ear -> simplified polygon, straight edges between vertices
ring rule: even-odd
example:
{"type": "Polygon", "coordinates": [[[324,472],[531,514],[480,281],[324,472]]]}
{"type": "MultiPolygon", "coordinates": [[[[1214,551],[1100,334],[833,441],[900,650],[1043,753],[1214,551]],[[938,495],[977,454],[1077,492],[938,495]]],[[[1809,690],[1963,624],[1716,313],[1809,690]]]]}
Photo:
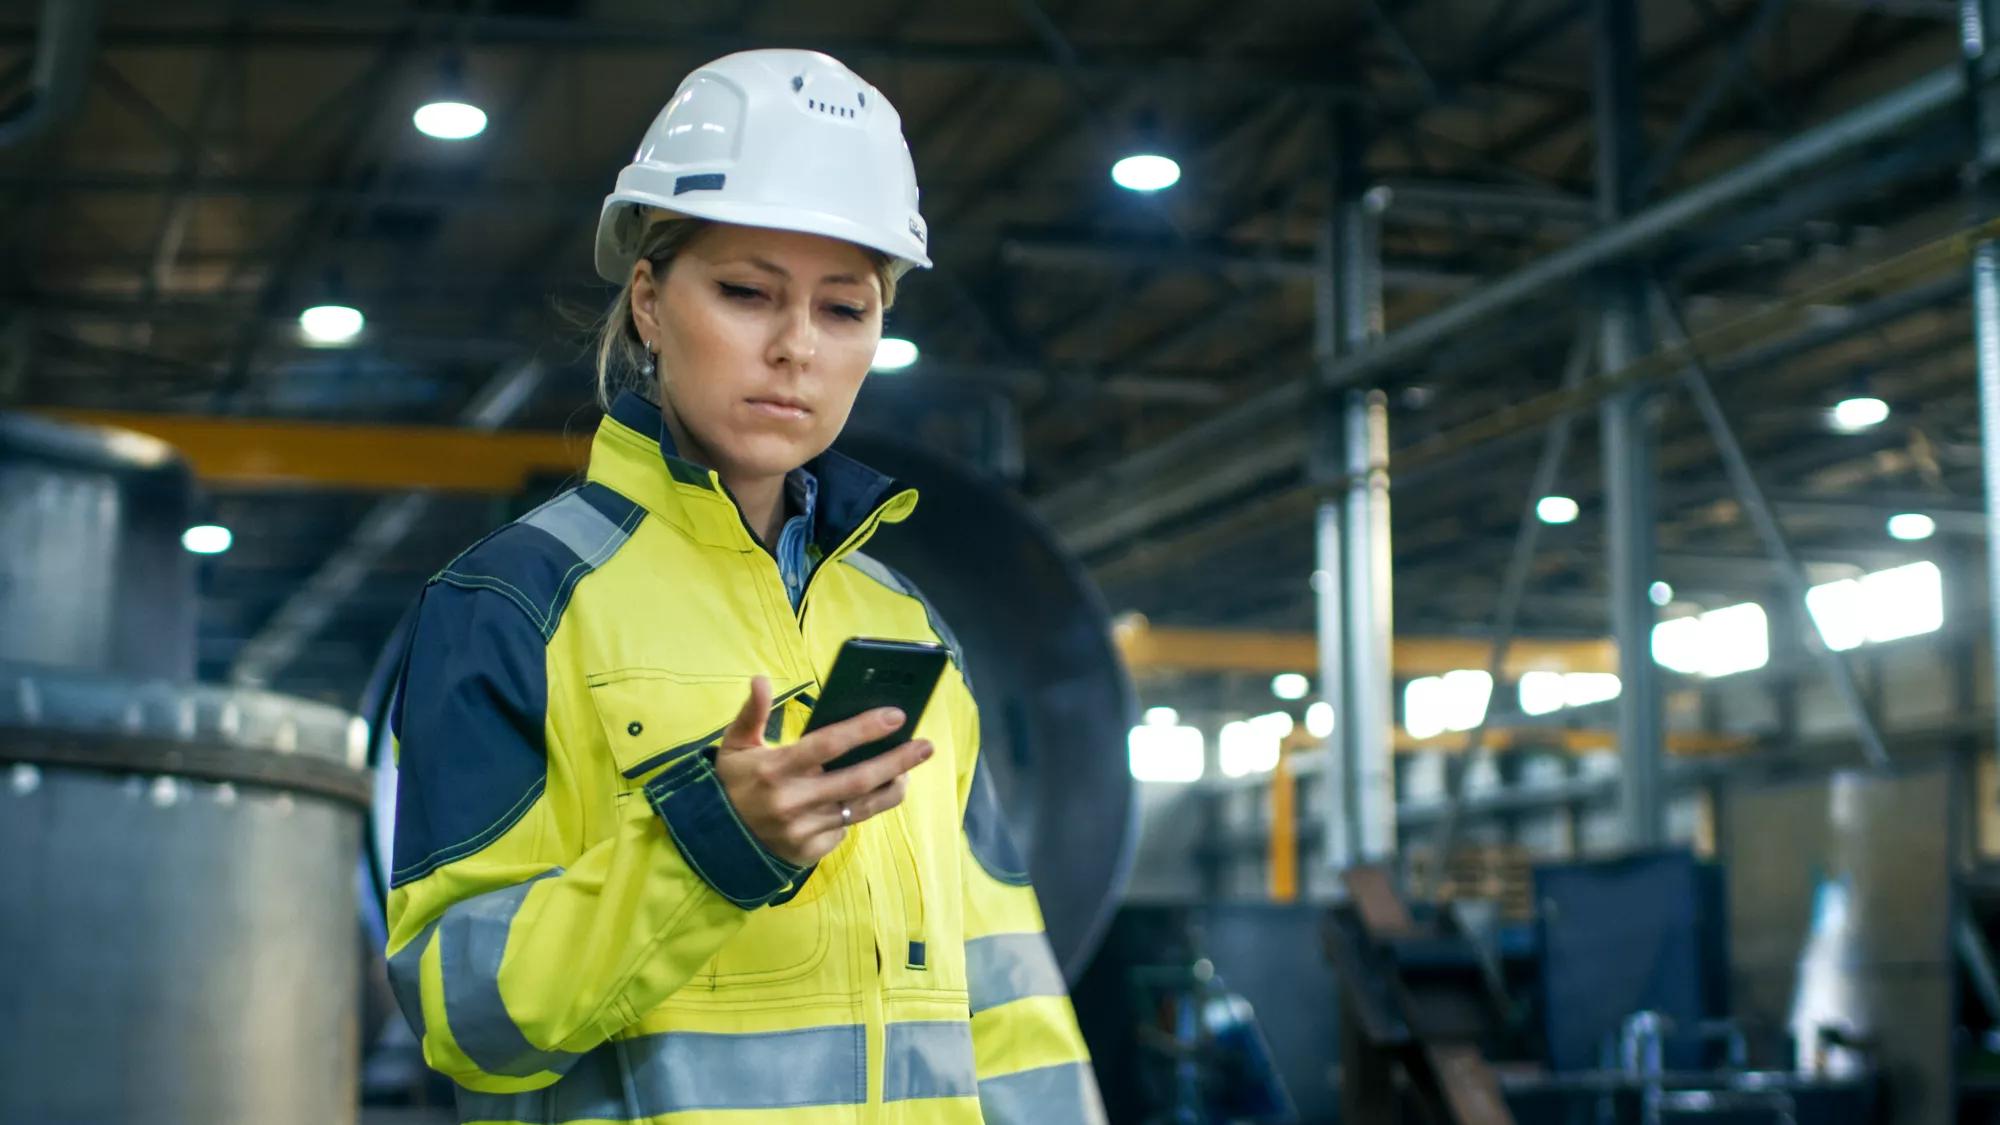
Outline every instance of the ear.
{"type": "Polygon", "coordinates": [[[633,325],[642,340],[657,341],[660,335],[657,314],[665,277],[656,274],[651,262],[642,258],[635,262],[630,282],[630,306],[633,325]]]}

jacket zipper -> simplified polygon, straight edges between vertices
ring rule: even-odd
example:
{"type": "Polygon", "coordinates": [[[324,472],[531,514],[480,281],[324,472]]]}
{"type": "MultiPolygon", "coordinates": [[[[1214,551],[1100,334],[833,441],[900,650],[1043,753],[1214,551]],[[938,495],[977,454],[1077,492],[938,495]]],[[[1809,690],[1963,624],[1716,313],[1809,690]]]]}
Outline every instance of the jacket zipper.
{"type": "MultiPolygon", "coordinates": [[[[885,970],[880,928],[875,917],[876,881],[871,875],[869,858],[864,855],[856,857],[868,907],[866,913],[874,974],[863,996],[864,1019],[870,1063],[868,1070],[869,1099],[862,1109],[863,1120],[876,1120],[881,1113],[878,1083],[882,1080],[886,1058],[886,1017],[880,992],[885,970]]],[[[875,532],[893,493],[814,567],[794,610],[795,636],[808,671],[814,674],[803,628],[806,609],[820,573],[875,532]]],[[[904,959],[908,961],[908,943],[922,934],[922,903],[910,841],[897,815],[897,843],[884,843],[893,853],[904,898],[905,932],[904,959]]],[[[777,559],[755,534],[731,497],[744,531],[769,562],[777,586],[789,605],[790,600],[777,559]]],[[[717,488],[722,488],[718,475],[710,471],[717,488]]]]}

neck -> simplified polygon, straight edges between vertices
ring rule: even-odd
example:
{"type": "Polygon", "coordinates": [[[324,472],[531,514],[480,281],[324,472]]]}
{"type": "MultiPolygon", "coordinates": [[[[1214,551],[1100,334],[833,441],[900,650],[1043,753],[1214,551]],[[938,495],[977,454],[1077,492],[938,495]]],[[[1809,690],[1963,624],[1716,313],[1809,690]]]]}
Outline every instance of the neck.
{"type": "MultiPolygon", "coordinates": [[[[784,525],[785,479],[784,475],[747,477],[721,470],[722,482],[736,502],[746,523],[766,547],[775,549],[784,525]]],[[[685,428],[670,410],[663,410],[663,417],[676,448],[684,458],[704,465],[715,466],[715,459],[685,428]]]]}
{"type": "Polygon", "coordinates": [[[785,518],[784,499],[785,477],[759,477],[747,481],[724,474],[722,481],[736,501],[747,524],[767,547],[775,549],[781,534],[785,518]]]}

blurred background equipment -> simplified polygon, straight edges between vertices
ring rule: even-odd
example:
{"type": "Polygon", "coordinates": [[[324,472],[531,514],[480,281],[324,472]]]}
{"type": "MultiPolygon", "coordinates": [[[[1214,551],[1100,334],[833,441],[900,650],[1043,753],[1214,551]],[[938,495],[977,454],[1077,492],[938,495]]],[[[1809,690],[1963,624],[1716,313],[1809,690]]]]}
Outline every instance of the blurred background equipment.
{"type": "Polygon", "coordinates": [[[194,568],[181,539],[194,503],[186,465],[150,438],[0,415],[0,605],[7,623],[0,665],[0,847],[0,1004],[8,1029],[0,1060],[0,1121],[353,1122],[359,1073],[360,969],[353,857],[370,794],[364,725],[350,714],[315,701],[194,684],[194,568]]]}

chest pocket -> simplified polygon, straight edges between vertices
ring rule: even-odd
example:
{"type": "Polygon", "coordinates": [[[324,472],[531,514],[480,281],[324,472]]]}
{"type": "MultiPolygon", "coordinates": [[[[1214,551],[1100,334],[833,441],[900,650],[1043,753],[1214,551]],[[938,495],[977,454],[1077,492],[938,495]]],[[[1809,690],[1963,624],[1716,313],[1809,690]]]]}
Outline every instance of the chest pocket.
{"type": "MultiPolygon", "coordinates": [[[[749,678],[741,675],[694,674],[652,669],[626,669],[589,676],[590,694],[623,789],[632,790],[671,763],[690,753],[716,747],[748,697],[749,678]]],[[[810,698],[810,683],[775,691],[772,715],[764,733],[767,741],[778,742],[789,725],[788,716],[801,705],[801,697],[810,698]]]]}
{"type": "MultiPolygon", "coordinates": [[[[690,674],[656,669],[624,669],[588,676],[591,697],[617,773],[621,797],[634,793],[649,779],[682,757],[716,747],[748,697],[749,679],[741,675],[690,674]]],[[[825,960],[830,942],[829,922],[823,898],[832,874],[822,868],[790,901],[754,910],[743,928],[713,956],[682,991],[780,985],[810,974],[825,960]]],[[[777,688],[765,739],[774,744],[800,728],[814,685],[804,683],[777,688]]]]}

